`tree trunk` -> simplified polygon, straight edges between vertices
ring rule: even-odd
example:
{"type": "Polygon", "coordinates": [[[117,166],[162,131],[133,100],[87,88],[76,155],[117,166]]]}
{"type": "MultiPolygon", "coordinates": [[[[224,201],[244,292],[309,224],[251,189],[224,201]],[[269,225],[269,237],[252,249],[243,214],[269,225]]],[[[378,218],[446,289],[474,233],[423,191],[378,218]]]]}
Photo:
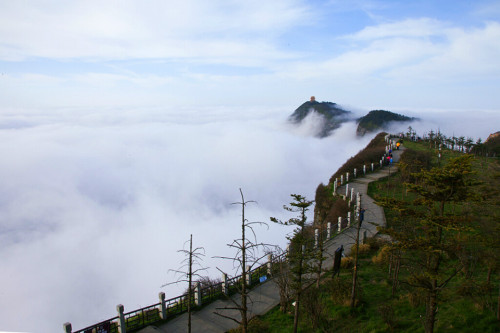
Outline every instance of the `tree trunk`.
{"type": "Polygon", "coordinates": [[[299,318],[299,314],[300,296],[301,292],[300,291],[297,293],[296,302],[295,300],[294,318],[294,325],[293,332],[296,333],[297,333],[298,327],[299,318]]]}
{"type": "Polygon", "coordinates": [[[352,288],[351,295],[350,308],[354,308],[355,304],[357,288],[357,274],[358,266],[359,246],[359,236],[361,224],[361,220],[359,223],[358,221],[356,240],[356,244],[355,242],[356,247],[355,260],[353,274],[352,288]]]}
{"type": "Polygon", "coordinates": [[[425,331],[427,333],[433,333],[436,315],[437,305],[437,280],[433,279],[432,284],[433,289],[429,291],[428,299],[426,320],[425,331]]]}
{"type": "Polygon", "coordinates": [[[247,333],[248,324],[247,313],[247,295],[246,282],[247,278],[246,263],[246,249],[245,226],[245,203],[244,199],[243,194],[240,189],[243,204],[242,205],[242,236],[241,253],[242,259],[241,263],[242,267],[242,279],[241,302],[241,309],[240,311],[242,319],[241,318],[242,333],[247,333]]]}

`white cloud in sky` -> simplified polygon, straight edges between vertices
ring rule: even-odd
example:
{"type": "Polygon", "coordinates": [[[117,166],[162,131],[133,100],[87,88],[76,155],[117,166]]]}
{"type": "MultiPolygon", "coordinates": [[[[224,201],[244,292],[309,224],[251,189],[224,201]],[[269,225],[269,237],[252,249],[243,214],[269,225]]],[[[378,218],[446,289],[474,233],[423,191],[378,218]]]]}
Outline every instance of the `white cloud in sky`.
{"type": "Polygon", "coordinates": [[[106,2],[86,1],[60,2],[0,1],[0,64],[1,68],[0,85],[4,107],[63,106],[99,106],[182,105],[186,103],[218,105],[253,105],[294,106],[306,96],[313,94],[322,99],[369,108],[399,108],[413,105],[415,109],[440,107],[459,108],[477,107],[484,109],[498,108],[500,100],[490,93],[498,83],[499,59],[498,39],[500,22],[483,13],[490,2],[479,2],[474,6],[454,5],[454,16],[446,15],[448,3],[428,5],[435,12],[422,10],[411,16],[411,9],[420,9],[417,5],[371,1],[357,1],[347,6],[340,2],[307,2],[296,0],[282,0],[269,2],[177,1],[173,2],[151,1],[139,3],[135,1],[106,2]],[[464,24],[456,11],[471,8],[476,10],[462,13],[468,20],[464,24]],[[474,79],[474,90],[459,89],[466,86],[474,79]],[[447,87],[435,88],[438,83],[447,87]],[[458,89],[461,101],[456,99],[458,89]],[[342,19],[346,15],[353,20],[342,19]]]}
{"type": "Polygon", "coordinates": [[[234,57],[243,58],[251,51],[253,61],[275,57],[280,54],[270,42],[270,37],[300,20],[307,14],[305,7],[298,6],[296,1],[280,1],[269,2],[262,1],[229,3],[224,1],[150,1],[146,2],[128,1],[112,1],[104,3],[97,1],[74,1],[70,2],[46,1],[31,3],[25,1],[11,2],[2,1],[1,18],[3,23],[0,27],[0,55],[3,59],[20,61],[30,57],[40,57],[56,59],[88,59],[93,61],[111,59],[176,58],[188,58],[218,61],[230,59],[234,57]]]}

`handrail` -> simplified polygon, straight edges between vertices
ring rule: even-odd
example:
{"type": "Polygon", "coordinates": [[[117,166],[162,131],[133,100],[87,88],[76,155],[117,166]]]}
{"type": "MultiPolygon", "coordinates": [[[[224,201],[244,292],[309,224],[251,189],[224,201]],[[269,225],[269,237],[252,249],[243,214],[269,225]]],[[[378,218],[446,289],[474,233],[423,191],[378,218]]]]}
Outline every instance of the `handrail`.
{"type": "MultiPolygon", "coordinates": [[[[163,320],[160,315],[161,311],[161,302],[125,313],[124,313],[126,325],[128,330],[135,330],[163,320]]],[[[183,294],[165,301],[167,318],[187,312],[187,302],[188,294],[183,294]]],[[[214,301],[224,295],[223,282],[220,282],[213,285],[206,286],[200,290],[201,296],[201,304],[214,301]]],[[[118,323],[119,317],[117,316],[74,332],[72,333],[84,333],[96,331],[106,326],[109,333],[118,333],[118,323]]],[[[248,272],[251,277],[250,286],[262,283],[257,276],[263,272],[267,273],[267,262],[248,272]]],[[[238,290],[237,286],[243,275],[241,274],[228,279],[226,287],[230,295],[238,290]]],[[[278,263],[286,259],[288,252],[285,251],[279,255],[272,257],[272,263],[278,263]]],[[[321,230],[320,235],[328,242],[326,230],[321,230]]],[[[338,233],[334,228],[331,232],[330,239],[336,236],[338,233]]],[[[347,224],[347,219],[343,218],[342,225],[347,224]]],[[[191,304],[194,304],[194,294],[191,300],[191,304]]],[[[355,224],[351,222],[351,226],[355,224]]]]}

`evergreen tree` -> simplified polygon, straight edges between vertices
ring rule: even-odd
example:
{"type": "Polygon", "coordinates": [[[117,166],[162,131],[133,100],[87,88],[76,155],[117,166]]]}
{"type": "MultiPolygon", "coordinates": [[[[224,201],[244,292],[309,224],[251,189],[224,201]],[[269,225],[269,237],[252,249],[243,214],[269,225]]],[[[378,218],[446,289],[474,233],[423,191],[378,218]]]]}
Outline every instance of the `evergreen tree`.
{"type": "Polygon", "coordinates": [[[406,221],[400,228],[385,230],[394,240],[393,247],[405,253],[406,262],[405,266],[409,272],[409,278],[404,282],[425,292],[426,296],[425,332],[433,332],[438,304],[438,296],[450,281],[462,268],[460,261],[454,260],[456,253],[462,246],[462,238],[456,236],[470,231],[469,220],[467,216],[460,214],[460,208],[457,204],[469,200],[473,197],[471,174],[471,165],[473,157],[469,154],[452,159],[443,168],[434,168],[430,170],[424,170],[414,175],[419,183],[406,184],[410,192],[418,193],[418,199],[408,202],[393,199],[380,201],[383,206],[395,208],[406,221]],[[454,209],[448,208],[455,204],[454,209]]]}
{"type": "Polygon", "coordinates": [[[293,225],[298,227],[293,231],[293,236],[289,237],[290,242],[289,259],[292,281],[291,285],[294,292],[295,303],[294,318],[294,328],[293,333],[297,332],[299,317],[299,309],[304,282],[303,278],[305,274],[311,271],[308,260],[312,256],[307,246],[311,240],[306,235],[307,218],[306,213],[313,202],[298,194],[292,194],[293,201],[291,202],[289,206],[283,205],[284,209],[291,212],[295,212],[299,213],[298,217],[291,218],[286,221],[282,221],[274,217],[270,218],[272,222],[284,225],[293,225]]]}

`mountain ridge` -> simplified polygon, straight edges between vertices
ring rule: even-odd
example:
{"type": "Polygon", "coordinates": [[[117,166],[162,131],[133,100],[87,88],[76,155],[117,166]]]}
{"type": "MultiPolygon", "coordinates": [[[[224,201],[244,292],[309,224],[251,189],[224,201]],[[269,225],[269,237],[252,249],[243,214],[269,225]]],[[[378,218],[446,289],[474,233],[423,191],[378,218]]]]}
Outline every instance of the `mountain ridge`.
{"type": "Polygon", "coordinates": [[[320,102],[316,101],[315,97],[311,96],[310,100],[303,103],[289,116],[288,120],[294,124],[301,124],[305,118],[314,113],[318,115],[323,119],[323,123],[316,136],[320,138],[324,138],[330,135],[344,123],[349,122],[357,122],[356,134],[361,137],[369,133],[388,130],[389,126],[395,122],[411,122],[418,119],[385,110],[375,110],[369,111],[364,117],[356,118],[353,112],[342,107],[336,103],[324,101],[320,102]]]}

